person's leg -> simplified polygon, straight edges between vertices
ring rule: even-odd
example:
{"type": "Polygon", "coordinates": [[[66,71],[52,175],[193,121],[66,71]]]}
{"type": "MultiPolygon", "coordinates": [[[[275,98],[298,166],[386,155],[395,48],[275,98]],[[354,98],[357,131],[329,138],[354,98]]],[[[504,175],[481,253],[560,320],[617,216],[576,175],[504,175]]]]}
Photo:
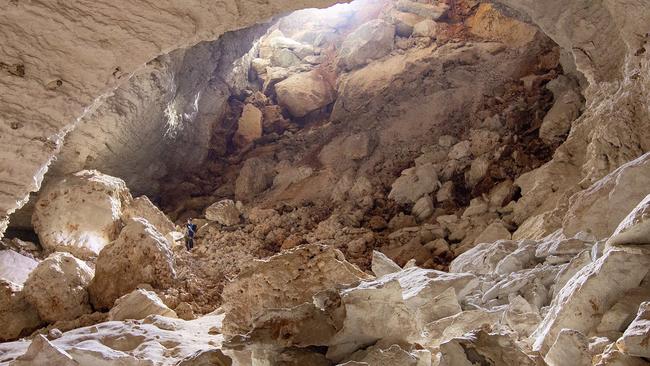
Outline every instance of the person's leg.
{"type": "Polygon", "coordinates": [[[193,249],[194,243],[194,238],[190,238],[189,241],[189,250],[193,249]]]}
{"type": "Polygon", "coordinates": [[[185,238],[185,245],[187,250],[190,251],[191,249],[191,239],[189,238],[185,238]]]}

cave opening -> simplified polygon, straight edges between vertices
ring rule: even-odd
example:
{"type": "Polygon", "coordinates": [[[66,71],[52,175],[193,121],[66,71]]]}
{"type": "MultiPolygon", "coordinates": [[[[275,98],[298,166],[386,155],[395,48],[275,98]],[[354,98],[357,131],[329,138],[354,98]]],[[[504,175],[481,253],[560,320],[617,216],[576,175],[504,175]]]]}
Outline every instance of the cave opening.
{"type": "MultiPolygon", "coordinates": [[[[434,354],[492,365],[490,350],[504,349],[529,363],[563,337],[579,337],[557,329],[523,347],[503,334],[515,332],[521,341],[541,327],[562,287],[584,266],[602,258],[606,237],[580,219],[567,205],[593,182],[583,176],[599,169],[582,169],[575,150],[601,151],[586,144],[584,119],[588,81],[577,68],[572,50],[562,47],[515,7],[477,0],[357,0],[323,9],[302,9],[155,57],[94,106],[68,134],[40,189],[11,218],[0,249],[26,257],[28,273],[47,261],[74,266],[80,284],[65,296],[83,305],[66,307],[65,311],[28,293],[53,291],[24,282],[7,293],[24,295],[25,322],[0,335],[0,340],[14,340],[36,331],[87,332],[86,326],[98,326],[102,346],[136,358],[146,336],[123,344],[103,322],[140,316],[136,303],[156,304],[154,315],[183,319],[171,325],[155,317],[142,320],[146,326],[204,332],[188,342],[212,342],[230,353],[212,352],[208,359],[241,358],[241,366],[258,362],[318,365],[370,362],[389,353],[424,362],[434,354]],[[451,329],[455,321],[478,324],[451,338],[430,329],[451,329]],[[187,220],[197,226],[191,250],[187,247],[187,220]],[[367,316],[382,325],[347,322],[367,316]],[[421,333],[393,335],[400,325],[421,333]],[[494,324],[510,329],[496,336],[494,324]],[[569,138],[576,128],[582,128],[580,138],[569,138]],[[445,289],[430,290],[440,278],[445,289]]],[[[187,342],[176,339],[165,344],[189,359],[187,342]]],[[[75,357],[85,352],[59,341],[75,357]]],[[[637,288],[645,290],[646,278],[638,274],[637,288]]],[[[623,334],[609,329],[588,334],[623,334]]],[[[177,362],[171,351],[159,357],[177,362]]],[[[10,352],[25,353],[25,343],[10,352]]]]}

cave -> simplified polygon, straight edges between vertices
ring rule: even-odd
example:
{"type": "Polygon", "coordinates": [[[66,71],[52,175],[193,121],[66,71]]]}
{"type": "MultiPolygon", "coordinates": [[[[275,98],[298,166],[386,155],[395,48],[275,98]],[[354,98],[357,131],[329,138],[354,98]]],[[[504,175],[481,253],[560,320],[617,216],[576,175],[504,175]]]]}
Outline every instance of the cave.
{"type": "Polygon", "coordinates": [[[557,0],[322,0],[111,2],[68,3],[12,1],[1,4],[0,90],[1,142],[0,185],[0,365],[395,365],[431,366],[474,365],[650,365],[650,226],[645,222],[650,201],[649,63],[650,5],[643,1],[564,2],[557,0]]]}

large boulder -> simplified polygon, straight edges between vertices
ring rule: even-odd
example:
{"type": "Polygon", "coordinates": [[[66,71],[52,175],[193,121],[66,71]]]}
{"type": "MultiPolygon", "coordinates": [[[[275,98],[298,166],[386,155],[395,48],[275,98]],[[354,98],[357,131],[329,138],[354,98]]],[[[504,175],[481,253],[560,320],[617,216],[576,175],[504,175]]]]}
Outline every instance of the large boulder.
{"type": "Polygon", "coordinates": [[[35,308],[26,300],[21,286],[6,280],[0,278],[0,324],[3,324],[0,328],[0,341],[6,341],[15,339],[19,337],[28,335],[39,326],[42,322],[35,308]]]}
{"type": "Polygon", "coordinates": [[[215,203],[208,207],[205,211],[205,218],[211,221],[215,221],[225,226],[230,226],[238,224],[240,221],[240,212],[237,207],[234,201],[225,199],[215,203]]]}
{"type": "Polygon", "coordinates": [[[345,70],[351,70],[367,64],[371,61],[382,57],[390,53],[393,47],[394,39],[396,30],[394,25],[380,19],[376,19],[362,25],[347,36],[343,42],[339,51],[338,67],[345,70]]]}
{"type": "Polygon", "coordinates": [[[123,180],[109,176],[93,170],[84,170],[48,185],[39,195],[34,210],[32,221],[34,228],[38,235],[42,246],[47,252],[62,251],[69,252],[81,259],[89,259],[97,256],[104,246],[116,239],[121,228],[121,216],[124,208],[132,198],[123,180]]]}
{"type": "Polygon", "coordinates": [[[326,79],[322,72],[315,70],[310,72],[298,73],[276,84],[275,87],[278,103],[287,109],[292,116],[297,117],[303,117],[312,112],[320,109],[334,102],[336,98],[336,92],[331,81],[326,79]]]}
{"type": "Polygon", "coordinates": [[[34,259],[21,254],[12,250],[0,250],[0,278],[14,283],[18,285],[22,286],[32,271],[39,263],[34,259]]]}
{"type": "Polygon", "coordinates": [[[244,334],[251,330],[254,321],[271,309],[290,308],[312,301],[312,296],[317,293],[334,287],[338,285],[350,284],[370,277],[353,265],[346,261],[342,253],[333,247],[312,244],[297,247],[264,260],[254,262],[251,267],[243,270],[236,279],[225,286],[222,297],[226,300],[223,307],[226,312],[223,327],[224,334],[231,335],[244,334]]]}
{"type": "Polygon", "coordinates": [[[573,195],[570,199],[568,210],[563,221],[563,228],[566,236],[572,236],[581,231],[588,231],[594,234],[599,240],[611,235],[620,223],[648,193],[648,187],[650,187],[650,152],[642,156],[625,164],[584,190],[573,195]]]}
{"type": "Polygon", "coordinates": [[[110,311],[108,316],[108,320],[143,319],[150,315],[159,315],[167,317],[178,318],[177,314],[172,310],[168,308],[154,292],[142,289],[138,289],[117,299],[114,306],[110,311]]]}
{"type": "Polygon", "coordinates": [[[73,320],[81,316],[92,312],[88,295],[87,288],[94,274],[93,270],[84,262],[65,252],[57,252],[52,254],[40,263],[29,276],[24,287],[25,297],[37,310],[42,319],[49,322],[68,320],[73,320]]]}
{"type": "Polygon", "coordinates": [[[88,288],[93,306],[97,309],[107,309],[112,307],[116,299],[136,289],[139,285],[147,284],[156,289],[166,289],[174,283],[176,276],[173,257],[168,240],[152,225],[144,219],[139,218],[129,220],[117,239],[104,248],[97,259],[95,275],[88,288]]]}

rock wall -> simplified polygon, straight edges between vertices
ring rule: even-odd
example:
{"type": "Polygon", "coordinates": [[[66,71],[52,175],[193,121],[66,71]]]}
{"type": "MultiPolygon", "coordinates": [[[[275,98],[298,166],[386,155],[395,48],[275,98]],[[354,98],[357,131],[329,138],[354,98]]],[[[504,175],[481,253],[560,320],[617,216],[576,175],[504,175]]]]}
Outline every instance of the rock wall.
{"type": "Polygon", "coordinates": [[[585,92],[586,108],[582,116],[575,120],[566,142],[556,150],[553,160],[520,182],[523,196],[516,210],[521,217],[529,217],[525,230],[533,232],[543,227],[535,236],[539,237],[549,233],[560,227],[559,221],[566,211],[566,202],[573,193],[589,186],[623,164],[641,155],[650,148],[650,136],[647,129],[650,118],[650,109],[647,103],[650,80],[647,75],[650,65],[646,51],[649,31],[650,3],[646,1],[604,1],[600,2],[582,1],[568,3],[554,0],[545,1],[506,0],[499,1],[527,14],[548,35],[566,50],[571,51],[578,69],[590,83],[585,92]],[[537,216],[554,209],[554,213],[543,216],[537,216]],[[561,176],[562,182],[556,183],[561,176]]]}
{"type": "Polygon", "coordinates": [[[3,96],[0,106],[0,141],[2,148],[0,166],[0,212],[7,215],[23,205],[28,193],[38,189],[49,164],[60,149],[65,134],[73,129],[77,120],[91,111],[91,106],[98,103],[99,98],[127,81],[131,75],[157,56],[206,40],[212,40],[227,31],[245,27],[279,13],[301,8],[331,5],[332,1],[314,0],[289,1],[273,0],[260,5],[257,1],[230,1],[216,2],[206,0],[150,2],[106,1],[79,2],[66,4],[50,1],[36,3],[5,0],[0,3],[3,20],[0,26],[0,92],[3,96]]]}

